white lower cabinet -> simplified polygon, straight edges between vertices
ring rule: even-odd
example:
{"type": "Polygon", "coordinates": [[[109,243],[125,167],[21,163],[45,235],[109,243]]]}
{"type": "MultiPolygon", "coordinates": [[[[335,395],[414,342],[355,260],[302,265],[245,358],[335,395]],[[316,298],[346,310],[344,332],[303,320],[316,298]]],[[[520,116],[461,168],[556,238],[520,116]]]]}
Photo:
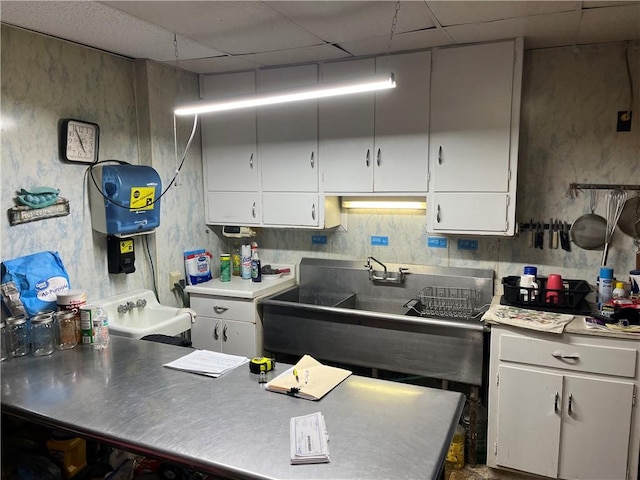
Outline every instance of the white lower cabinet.
{"type": "Polygon", "coordinates": [[[493,325],[491,335],[488,442],[487,463],[490,467],[512,469],[553,478],[572,479],[638,479],[639,434],[640,427],[635,409],[635,393],[638,380],[638,341],[573,334],[559,335],[531,332],[493,325]]]}
{"type": "Polygon", "coordinates": [[[191,335],[192,343],[195,348],[215,351],[235,355],[241,355],[250,358],[262,355],[262,323],[257,311],[257,305],[255,301],[250,299],[239,299],[221,296],[213,296],[190,294],[190,306],[198,313],[195,322],[192,326],[191,335]]]}

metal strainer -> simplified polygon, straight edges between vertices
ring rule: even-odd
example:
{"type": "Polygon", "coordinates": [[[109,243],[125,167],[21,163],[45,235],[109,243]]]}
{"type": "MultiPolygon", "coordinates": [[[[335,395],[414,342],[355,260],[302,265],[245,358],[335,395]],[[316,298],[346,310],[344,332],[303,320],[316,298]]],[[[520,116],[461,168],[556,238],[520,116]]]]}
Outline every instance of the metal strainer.
{"type": "Polygon", "coordinates": [[[594,213],[597,205],[597,191],[592,189],[590,192],[590,213],[583,215],[573,222],[570,232],[571,239],[577,246],[586,250],[598,250],[605,246],[607,229],[607,220],[603,217],[594,213]]]}

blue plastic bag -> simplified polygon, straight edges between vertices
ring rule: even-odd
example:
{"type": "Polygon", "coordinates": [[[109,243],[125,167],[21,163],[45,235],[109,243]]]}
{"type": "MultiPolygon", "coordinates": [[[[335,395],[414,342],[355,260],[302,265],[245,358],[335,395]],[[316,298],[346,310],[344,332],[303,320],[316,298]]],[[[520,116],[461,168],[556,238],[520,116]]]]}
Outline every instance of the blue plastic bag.
{"type": "Polygon", "coordinates": [[[12,316],[23,314],[29,318],[39,311],[48,309],[57,310],[57,293],[70,289],[69,278],[58,252],[45,251],[14,259],[3,261],[1,267],[1,278],[0,291],[3,303],[12,316]]]}

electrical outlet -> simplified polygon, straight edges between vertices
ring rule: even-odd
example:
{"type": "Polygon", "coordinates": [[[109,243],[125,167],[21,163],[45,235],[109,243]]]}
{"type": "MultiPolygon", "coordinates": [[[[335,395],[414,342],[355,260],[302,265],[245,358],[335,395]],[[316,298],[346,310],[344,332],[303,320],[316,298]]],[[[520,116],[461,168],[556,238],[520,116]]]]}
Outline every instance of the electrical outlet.
{"type": "Polygon", "coordinates": [[[617,118],[617,132],[627,132],[631,131],[632,111],[618,111],[617,118]]]}
{"type": "Polygon", "coordinates": [[[179,283],[183,278],[183,274],[179,271],[171,271],[170,273],[169,271],[170,285],[170,290],[174,290],[175,286],[175,284],[179,283]]]}

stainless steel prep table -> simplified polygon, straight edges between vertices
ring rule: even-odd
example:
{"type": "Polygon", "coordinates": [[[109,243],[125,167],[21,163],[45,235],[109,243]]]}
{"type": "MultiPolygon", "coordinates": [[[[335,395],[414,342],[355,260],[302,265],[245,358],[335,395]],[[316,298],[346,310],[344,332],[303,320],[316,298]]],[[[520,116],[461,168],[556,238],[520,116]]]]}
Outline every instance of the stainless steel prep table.
{"type": "MultiPolygon", "coordinates": [[[[99,353],[83,346],[44,357],[29,356],[1,362],[2,412],[73,432],[78,435],[209,473],[233,478],[304,479],[342,479],[437,478],[464,404],[464,397],[460,393],[397,383],[353,375],[317,403],[267,391],[257,383],[258,377],[243,366],[216,379],[166,368],[162,365],[190,352],[186,348],[113,336],[110,348],[99,353]],[[289,421],[291,417],[312,413],[320,410],[325,417],[330,440],[331,463],[291,466],[289,460],[289,421]]],[[[276,375],[288,367],[280,364],[269,375],[276,375]]]]}

